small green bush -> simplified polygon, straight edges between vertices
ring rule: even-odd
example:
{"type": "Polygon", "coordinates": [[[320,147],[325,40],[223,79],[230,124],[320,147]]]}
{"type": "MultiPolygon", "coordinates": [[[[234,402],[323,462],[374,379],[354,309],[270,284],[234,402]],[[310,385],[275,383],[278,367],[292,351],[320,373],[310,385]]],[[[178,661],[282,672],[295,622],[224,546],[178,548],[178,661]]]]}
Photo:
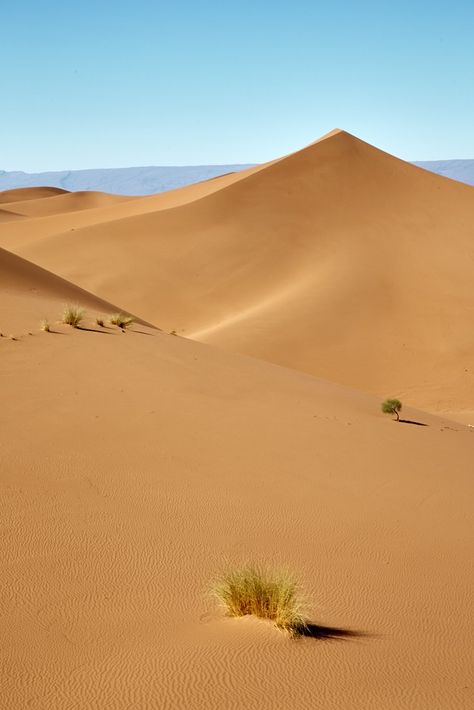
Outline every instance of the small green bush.
{"type": "Polygon", "coordinates": [[[400,400],[396,399],[387,399],[382,403],[381,408],[383,413],[392,414],[396,415],[396,421],[400,421],[399,413],[402,408],[402,404],[400,400]]]}

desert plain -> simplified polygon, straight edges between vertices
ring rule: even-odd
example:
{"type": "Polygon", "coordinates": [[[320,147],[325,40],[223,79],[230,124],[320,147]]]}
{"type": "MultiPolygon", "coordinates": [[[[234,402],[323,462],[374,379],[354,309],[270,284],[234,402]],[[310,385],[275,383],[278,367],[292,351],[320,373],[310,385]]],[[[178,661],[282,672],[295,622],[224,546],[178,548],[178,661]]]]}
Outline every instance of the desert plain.
{"type": "Polygon", "coordinates": [[[165,193],[141,198],[43,187],[0,192],[0,349],[2,384],[1,557],[1,707],[7,710],[125,710],[194,708],[368,710],[467,710],[474,707],[474,524],[474,187],[426,172],[337,129],[302,150],[269,163],[165,193]],[[227,617],[209,593],[211,582],[221,571],[250,561],[292,571],[303,587],[311,633],[293,639],[263,619],[227,617]],[[78,329],[61,322],[65,305],[76,304],[86,311],[78,329]],[[382,413],[380,403],[389,396],[402,400],[401,423],[382,413]],[[109,322],[117,311],[133,315],[134,323],[124,330],[109,322]]]}

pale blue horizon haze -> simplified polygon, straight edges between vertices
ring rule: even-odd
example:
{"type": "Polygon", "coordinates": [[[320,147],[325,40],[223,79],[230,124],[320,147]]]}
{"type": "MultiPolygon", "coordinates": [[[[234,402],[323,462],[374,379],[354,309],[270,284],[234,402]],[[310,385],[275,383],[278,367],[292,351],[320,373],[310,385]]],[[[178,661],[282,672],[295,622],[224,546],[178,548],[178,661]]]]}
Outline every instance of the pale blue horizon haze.
{"type": "Polygon", "coordinates": [[[67,3],[50,0],[46,5],[28,0],[3,7],[0,29],[3,63],[0,79],[0,170],[42,171],[160,165],[212,165],[262,162],[303,147],[333,128],[340,127],[377,146],[406,160],[474,159],[474,4],[473,0],[390,2],[277,2],[243,0],[239,3],[195,2],[95,2],[67,3]]]}

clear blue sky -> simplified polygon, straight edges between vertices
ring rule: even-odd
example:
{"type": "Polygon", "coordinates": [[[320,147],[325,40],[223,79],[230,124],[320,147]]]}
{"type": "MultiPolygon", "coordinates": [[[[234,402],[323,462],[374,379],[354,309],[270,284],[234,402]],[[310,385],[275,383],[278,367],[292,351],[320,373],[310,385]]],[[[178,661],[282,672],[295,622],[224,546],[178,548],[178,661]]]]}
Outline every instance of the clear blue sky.
{"type": "Polygon", "coordinates": [[[2,64],[0,75],[0,169],[32,171],[146,165],[178,165],[260,162],[302,147],[334,127],[343,128],[374,144],[405,159],[474,158],[474,0],[341,0],[337,2],[313,0],[166,1],[53,0],[6,2],[1,10],[0,33],[2,64]]]}

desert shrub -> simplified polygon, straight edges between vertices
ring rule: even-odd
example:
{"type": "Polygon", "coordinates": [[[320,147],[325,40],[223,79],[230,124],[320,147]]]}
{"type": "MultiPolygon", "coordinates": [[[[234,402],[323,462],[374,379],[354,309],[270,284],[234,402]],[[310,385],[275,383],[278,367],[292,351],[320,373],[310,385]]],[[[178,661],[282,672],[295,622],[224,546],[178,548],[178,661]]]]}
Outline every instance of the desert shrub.
{"type": "Polygon", "coordinates": [[[264,567],[250,565],[242,568],[225,572],[215,584],[212,590],[215,597],[228,615],[233,617],[251,615],[272,621],[277,627],[288,632],[293,635],[297,635],[305,629],[306,623],[303,613],[303,604],[299,586],[291,576],[284,572],[272,571],[264,567]]]}
{"type": "Polygon", "coordinates": [[[105,327],[104,320],[103,318],[96,318],[96,324],[101,327],[105,327]]]}
{"type": "Polygon", "coordinates": [[[85,311],[78,306],[67,305],[64,310],[63,315],[63,323],[70,325],[77,328],[84,317],[85,311]]]}
{"type": "Polygon", "coordinates": [[[110,323],[124,329],[128,328],[134,321],[133,317],[122,313],[114,314],[110,319],[110,323]]]}
{"type": "Polygon", "coordinates": [[[402,404],[400,400],[396,399],[387,399],[382,403],[381,407],[383,412],[389,414],[394,414],[396,417],[397,422],[400,420],[399,413],[402,408],[402,404]]]}
{"type": "Polygon", "coordinates": [[[51,327],[49,321],[46,319],[44,319],[41,323],[41,330],[47,332],[51,332],[51,327]]]}

